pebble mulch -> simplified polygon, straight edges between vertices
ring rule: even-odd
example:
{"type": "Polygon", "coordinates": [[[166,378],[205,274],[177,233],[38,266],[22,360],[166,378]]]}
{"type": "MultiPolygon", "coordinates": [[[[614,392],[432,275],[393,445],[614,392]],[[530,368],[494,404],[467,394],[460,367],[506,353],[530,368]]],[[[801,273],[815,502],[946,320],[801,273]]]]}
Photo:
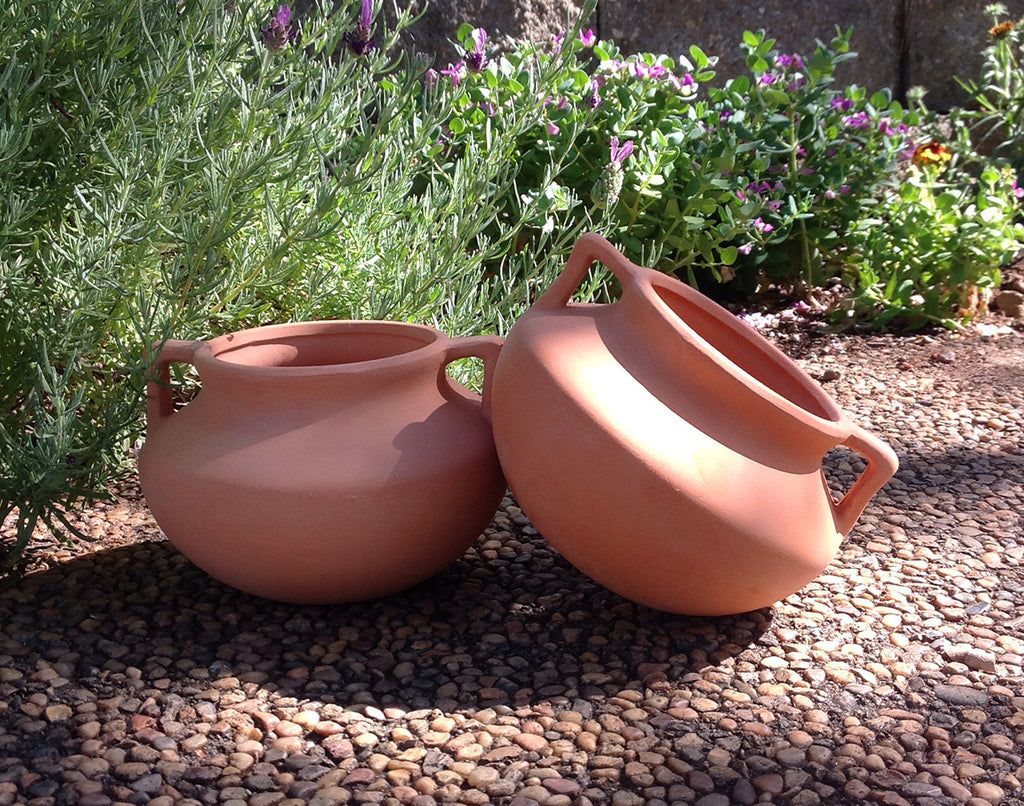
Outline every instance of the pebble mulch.
{"type": "MultiPolygon", "coordinates": [[[[888,439],[901,456],[901,470],[868,509],[823,576],[774,607],[733,617],[697,618],[665,614],[633,604],[589,581],[551,550],[510,497],[477,543],[446,572],[410,591],[378,601],[334,607],[293,607],[244,595],[208,579],[161,538],[134,489],[82,516],[81,527],[97,536],[98,546],[37,546],[27,575],[0,581],[0,803],[270,806],[274,804],[614,804],[883,804],[926,806],[1024,804],[1024,451],[1024,338],[1007,333],[802,340],[796,335],[784,344],[856,420],[888,439]]],[[[856,455],[837,452],[827,458],[827,476],[844,490],[864,466],[856,455]]]]}

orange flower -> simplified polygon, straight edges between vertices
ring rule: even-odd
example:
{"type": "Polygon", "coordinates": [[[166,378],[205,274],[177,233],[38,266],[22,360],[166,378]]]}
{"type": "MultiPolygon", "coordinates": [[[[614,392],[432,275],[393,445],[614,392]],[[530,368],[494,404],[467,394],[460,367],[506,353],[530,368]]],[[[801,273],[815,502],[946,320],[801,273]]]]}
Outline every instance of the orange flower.
{"type": "Polygon", "coordinates": [[[995,39],[1001,39],[1014,30],[1015,26],[1014,22],[1007,20],[996,25],[989,29],[989,35],[995,39]]]}
{"type": "Polygon", "coordinates": [[[947,148],[935,141],[920,145],[916,148],[912,159],[914,164],[919,166],[928,165],[940,165],[951,160],[951,154],[947,148]]]}

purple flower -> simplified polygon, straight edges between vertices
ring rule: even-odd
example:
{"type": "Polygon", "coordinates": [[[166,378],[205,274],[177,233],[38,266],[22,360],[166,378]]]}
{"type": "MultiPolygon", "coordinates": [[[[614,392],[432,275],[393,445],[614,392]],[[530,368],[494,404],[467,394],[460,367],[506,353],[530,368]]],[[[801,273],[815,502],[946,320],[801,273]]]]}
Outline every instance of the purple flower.
{"type": "Polygon", "coordinates": [[[372,32],[372,0],[363,0],[362,5],[360,22],[356,27],[344,33],[343,40],[348,46],[352,53],[357,56],[363,56],[369,53],[376,47],[372,32]]]}
{"type": "Polygon", "coordinates": [[[592,47],[597,41],[597,37],[595,33],[592,29],[589,29],[585,32],[580,32],[579,38],[584,47],[592,47]]]}
{"type": "Polygon", "coordinates": [[[450,64],[439,72],[443,75],[448,76],[454,86],[458,86],[465,73],[465,62],[461,60],[454,65],[450,64]]]}
{"type": "Polygon", "coordinates": [[[719,115],[719,120],[722,122],[728,121],[733,115],[733,111],[729,109],[722,109],[719,115]]]}
{"type": "Polygon", "coordinates": [[[261,34],[267,47],[273,50],[280,51],[296,39],[297,33],[292,27],[291,23],[292,11],[288,5],[280,5],[276,14],[272,16],[267,25],[260,28],[261,34]]]}
{"type": "Polygon", "coordinates": [[[633,68],[635,75],[638,79],[649,79],[658,80],[664,78],[669,72],[664,66],[657,64],[649,66],[640,61],[633,62],[633,68]]]}
{"type": "Polygon", "coordinates": [[[854,114],[843,117],[842,121],[847,127],[855,129],[871,129],[873,124],[871,117],[866,111],[861,111],[854,114]]]}
{"type": "Polygon", "coordinates": [[[549,121],[546,126],[547,133],[551,136],[555,136],[559,134],[560,130],[558,126],[553,122],[549,121]]]}
{"type": "Polygon", "coordinates": [[[487,58],[484,52],[484,46],[487,40],[487,34],[485,30],[481,28],[476,28],[471,31],[471,36],[474,42],[474,48],[466,53],[465,62],[468,69],[472,72],[478,72],[486,66],[487,62],[487,58]]]}
{"type": "Polygon", "coordinates": [[[618,138],[613,136],[610,140],[610,159],[612,163],[621,167],[624,162],[634,151],[634,145],[632,140],[629,140],[620,147],[618,138]]]}
{"type": "Polygon", "coordinates": [[[772,232],[774,229],[773,225],[765,221],[760,217],[758,217],[753,220],[753,225],[758,231],[766,234],[772,232]]]}
{"type": "Polygon", "coordinates": [[[561,52],[562,44],[566,35],[566,31],[564,29],[560,32],[551,35],[551,40],[555,47],[556,52],[561,52]]]}
{"type": "Polygon", "coordinates": [[[777,200],[773,200],[768,202],[766,206],[770,211],[776,212],[780,210],[783,202],[777,200]]]}
{"type": "Polygon", "coordinates": [[[897,129],[892,126],[891,118],[882,118],[879,122],[878,129],[881,134],[887,136],[897,134],[897,129]]]}
{"type": "Polygon", "coordinates": [[[1011,186],[1011,190],[1015,198],[1020,199],[1024,198],[1024,188],[1020,187],[1015,179],[1011,186]]]}
{"type": "Polygon", "coordinates": [[[753,248],[753,243],[746,243],[737,247],[737,251],[741,254],[748,255],[752,252],[753,248]]]}
{"type": "Polygon", "coordinates": [[[806,84],[807,80],[805,76],[801,74],[797,74],[787,86],[787,91],[791,92],[795,92],[806,84]]]}
{"type": "Polygon", "coordinates": [[[826,199],[831,200],[836,199],[836,192],[830,188],[825,190],[824,195],[826,199]]]}
{"type": "Polygon", "coordinates": [[[770,86],[776,83],[780,79],[776,74],[767,73],[758,78],[758,84],[762,86],[770,86]]]}
{"type": "Polygon", "coordinates": [[[853,104],[853,100],[848,98],[834,98],[831,103],[832,108],[839,111],[846,112],[851,111],[853,104]]]}

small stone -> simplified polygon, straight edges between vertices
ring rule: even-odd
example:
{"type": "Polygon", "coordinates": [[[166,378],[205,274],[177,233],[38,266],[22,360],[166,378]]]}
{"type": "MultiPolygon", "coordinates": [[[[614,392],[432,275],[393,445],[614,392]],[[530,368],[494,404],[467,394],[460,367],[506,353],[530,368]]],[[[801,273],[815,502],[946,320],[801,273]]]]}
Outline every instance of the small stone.
{"type": "Polygon", "coordinates": [[[1006,794],[1002,788],[995,784],[984,782],[976,782],[971,787],[971,792],[974,797],[980,798],[993,804],[997,804],[1005,798],[1006,794]]]}
{"type": "Polygon", "coordinates": [[[72,708],[65,704],[51,705],[46,707],[45,714],[47,721],[53,723],[66,721],[72,717],[74,712],[72,708]]]}
{"type": "Polygon", "coordinates": [[[536,752],[541,753],[548,749],[549,742],[542,736],[532,734],[522,733],[515,736],[513,740],[519,747],[528,752],[536,752]]]}
{"type": "Polygon", "coordinates": [[[996,662],[993,654],[970,646],[954,646],[947,650],[946,655],[951,661],[963,663],[971,669],[991,673],[996,673],[996,662]]]}
{"type": "Polygon", "coordinates": [[[466,779],[468,784],[472,787],[480,789],[485,789],[500,779],[500,773],[496,768],[485,766],[479,766],[472,771],[466,779]]]}
{"type": "Polygon", "coordinates": [[[937,684],[934,689],[935,695],[940,699],[951,704],[966,707],[983,707],[988,705],[988,695],[983,691],[966,686],[957,685],[937,684]]]}
{"type": "Polygon", "coordinates": [[[1000,290],[992,297],[992,302],[999,311],[1009,317],[1018,318],[1024,317],[1024,294],[1014,290],[1000,290]]]}

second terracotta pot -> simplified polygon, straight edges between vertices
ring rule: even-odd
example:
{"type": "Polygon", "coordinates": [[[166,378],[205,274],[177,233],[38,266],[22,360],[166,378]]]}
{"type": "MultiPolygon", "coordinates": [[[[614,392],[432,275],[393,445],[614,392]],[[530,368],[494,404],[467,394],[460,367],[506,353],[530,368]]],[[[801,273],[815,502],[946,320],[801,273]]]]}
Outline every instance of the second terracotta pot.
{"type": "Polygon", "coordinates": [[[670,612],[709,615],[736,613],[766,606],[798,590],[824,569],[872,496],[894,474],[898,461],[889,447],[850,421],[815,381],[756,331],[689,287],[658,272],[631,264],[600,236],[589,235],[580,240],[561,277],[511,329],[496,365],[493,392],[493,428],[499,456],[512,491],[536,527],[568,560],[597,581],[628,598],[670,612]],[[825,453],[844,445],[868,458],[866,469],[843,498],[834,502],[821,469],[825,453]],[[612,305],[576,305],[569,300],[595,259],[607,265],[623,283],[622,297],[612,305]]]}

